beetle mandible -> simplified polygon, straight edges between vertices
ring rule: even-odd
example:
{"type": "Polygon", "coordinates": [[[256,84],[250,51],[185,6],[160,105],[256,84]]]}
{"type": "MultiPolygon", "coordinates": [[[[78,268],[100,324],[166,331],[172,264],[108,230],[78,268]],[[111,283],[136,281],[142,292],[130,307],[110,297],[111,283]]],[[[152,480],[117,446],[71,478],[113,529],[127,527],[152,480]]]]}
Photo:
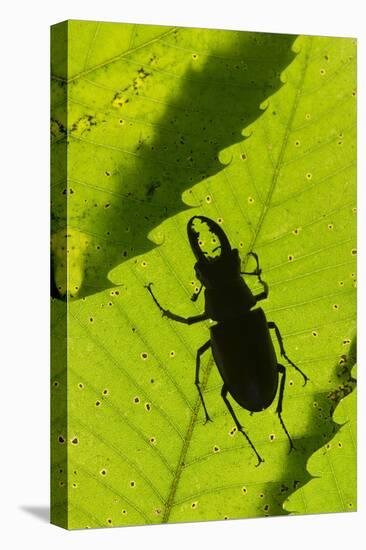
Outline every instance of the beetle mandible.
{"type": "Polygon", "coordinates": [[[227,396],[228,394],[243,408],[253,413],[262,411],[272,405],[280,385],[276,412],[290,445],[290,451],[295,448],[292,440],[282,418],[282,408],[286,376],[286,367],[278,362],[270,334],[270,330],[274,330],[279,345],[281,356],[304,377],[304,386],[309,379],[288,357],[285,351],[281,334],[276,324],[267,320],[262,308],[252,309],[259,301],[267,298],[269,291],[267,283],[262,280],[257,253],[249,252],[247,256],[252,256],[256,262],[256,269],[252,272],[242,272],[238,249],[232,249],[225,233],[219,225],[211,219],[204,216],[194,216],[188,221],[187,228],[189,242],[197,261],[194,267],[197,278],[201,284],[199,291],[193,294],[191,300],[195,302],[204,286],[205,305],[203,313],[186,318],[173,313],[161,306],[153,292],[151,282],[146,287],[163,315],[172,320],[189,325],[209,319],[216,322],[210,329],[210,339],[197,350],[196,361],[195,382],[205,414],[206,422],[210,420],[200,385],[200,356],[210,348],[223,381],[221,395],[234,421],[238,431],[242,433],[256,455],[258,461],[257,466],[264,462],[237,417],[227,396]],[[206,225],[209,232],[220,242],[210,253],[219,251],[219,255],[210,255],[200,247],[199,232],[196,227],[197,222],[206,225]],[[241,275],[256,276],[263,289],[261,293],[254,295],[241,275]]]}

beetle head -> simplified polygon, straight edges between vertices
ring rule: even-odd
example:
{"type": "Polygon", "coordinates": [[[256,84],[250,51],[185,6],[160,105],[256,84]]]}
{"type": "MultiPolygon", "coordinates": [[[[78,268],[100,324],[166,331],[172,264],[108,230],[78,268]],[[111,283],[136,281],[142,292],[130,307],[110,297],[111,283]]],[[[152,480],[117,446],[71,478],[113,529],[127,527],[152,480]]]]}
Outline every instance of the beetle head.
{"type": "Polygon", "coordinates": [[[193,252],[197,260],[195,267],[197,277],[204,286],[208,288],[219,285],[225,284],[227,280],[235,277],[240,276],[240,261],[237,249],[232,249],[225,233],[218,223],[204,216],[194,216],[188,221],[187,228],[188,238],[193,252]]]}

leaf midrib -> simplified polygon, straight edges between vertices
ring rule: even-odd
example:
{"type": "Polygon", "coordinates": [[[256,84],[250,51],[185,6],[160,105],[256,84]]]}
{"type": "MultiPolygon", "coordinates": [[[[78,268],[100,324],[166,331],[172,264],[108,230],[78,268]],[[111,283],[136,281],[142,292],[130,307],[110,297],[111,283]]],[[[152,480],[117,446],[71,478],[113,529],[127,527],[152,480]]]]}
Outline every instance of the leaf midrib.
{"type": "Polygon", "coordinates": [[[310,56],[312,41],[312,37],[308,37],[309,45],[306,52],[303,66],[301,72],[299,82],[293,104],[288,118],[288,122],[285,128],[285,132],[281,147],[274,169],[270,187],[268,191],[267,196],[262,208],[261,213],[254,232],[252,240],[249,246],[249,251],[253,251],[261,231],[266,214],[270,207],[272,199],[278,180],[282,168],[284,164],[283,160],[284,158],[293,122],[301,95],[302,95],[301,91],[303,86],[310,56]]]}
{"type": "MultiPolygon", "coordinates": [[[[190,420],[184,439],[181,451],[168,496],[162,519],[162,523],[167,523],[174,503],[176,493],[183,469],[185,465],[185,460],[192,436],[195,425],[197,421],[198,412],[201,405],[200,397],[197,396],[190,420]]],[[[213,365],[211,360],[206,368],[206,370],[200,384],[202,391],[205,390],[213,365]]]]}

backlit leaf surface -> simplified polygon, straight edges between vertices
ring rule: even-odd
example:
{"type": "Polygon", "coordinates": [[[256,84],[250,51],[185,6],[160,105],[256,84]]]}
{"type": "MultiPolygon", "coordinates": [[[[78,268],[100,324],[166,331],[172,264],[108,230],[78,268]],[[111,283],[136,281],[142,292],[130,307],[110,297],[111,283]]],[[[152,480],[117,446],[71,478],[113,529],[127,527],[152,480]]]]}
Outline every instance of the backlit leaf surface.
{"type": "MultiPolygon", "coordinates": [[[[68,314],[68,372],[61,360],[53,369],[52,398],[55,409],[68,391],[68,430],[59,441],[63,415],[53,423],[53,518],[57,521],[68,501],[67,527],[74,528],[251,517],[286,514],[283,502],[312,478],[307,469],[308,457],[331,441],[337,428],[332,418],[335,401],[328,396],[345,380],[342,366],[355,332],[355,42],[351,39],[292,36],[80,22],[69,22],[69,62],[67,74],[53,73],[53,152],[68,139],[68,179],[53,177],[53,258],[57,299],[52,300],[56,340],[66,342],[62,324],[68,314]],[[202,358],[202,387],[212,422],[204,425],[204,414],[194,385],[195,351],[209,339],[208,322],[186,327],[162,317],[144,285],[151,282],[162,305],[183,316],[195,315],[203,311],[203,295],[194,303],[189,300],[198,283],[193,270],[194,260],[186,235],[187,220],[197,213],[218,221],[244,260],[246,252],[255,250],[270,290],[269,298],[261,304],[268,318],[279,325],[288,355],[311,379],[304,388],[302,376],[288,365],[283,417],[297,449],[289,454],[289,445],[276,414],[276,401],[265,411],[251,415],[234,404],[235,411],[265,462],[256,469],[256,457],[235,426],[220,396],[222,382],[209,351],[202,358]],[[69,250],[68,278],[62,268],[63,247],[69,250]],[[65,193],[68,199],[67,230],[64,209],[65,193]],[[68,122],[62,117],[67,100],[68,122]]],[[[340,507],[323,492],[316,504],[289,511],[336,511],[340,507]]],[[[346,450],[336,460],[354,475],[354,453],[346,450]]],[[[322,461],[321,477],[331,476],[332,461],[322,461]]]]}

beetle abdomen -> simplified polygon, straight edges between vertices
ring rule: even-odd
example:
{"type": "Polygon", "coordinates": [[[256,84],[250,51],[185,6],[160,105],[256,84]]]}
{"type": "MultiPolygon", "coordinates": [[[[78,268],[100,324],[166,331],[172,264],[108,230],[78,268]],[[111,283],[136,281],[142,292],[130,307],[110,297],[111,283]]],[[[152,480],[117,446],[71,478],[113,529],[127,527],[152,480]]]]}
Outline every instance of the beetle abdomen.
{"type": "Polygon", "coordinates": [[[238,404],[250,411],[256,412],[267,408],[273,401],[276,394],[278,382],[277,359],[270,335],[265,315],[263,309],[259,308],[245,313],[239,317],[224,322],[211,327],[211,343],[214,358],[224,382],[229,392],[238,404]]]}

